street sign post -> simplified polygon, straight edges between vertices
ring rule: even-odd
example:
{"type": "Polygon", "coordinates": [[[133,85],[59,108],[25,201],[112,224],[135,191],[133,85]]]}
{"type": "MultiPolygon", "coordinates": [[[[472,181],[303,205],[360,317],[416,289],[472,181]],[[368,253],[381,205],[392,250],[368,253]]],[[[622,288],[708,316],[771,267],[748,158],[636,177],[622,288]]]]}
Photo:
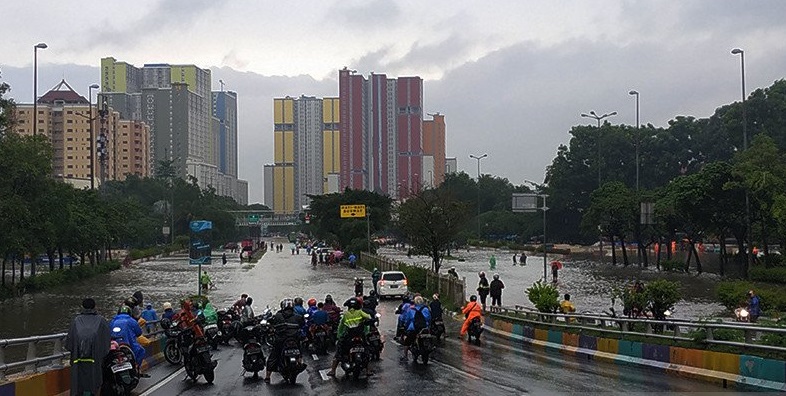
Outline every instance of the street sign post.
{"type": "Polygon", "coordinates": [[[260,216],[259,214],[251,214],[247,216],[248,223],[253,224],[255,224],[259,222],[260,216]]]}
{"type": "Polygon", "coordinates": [[[366,206],[361,204],[360,205],[354,204],[356,205],[340,205],[340,218],[362,218],[366,217],[366,206]]]}

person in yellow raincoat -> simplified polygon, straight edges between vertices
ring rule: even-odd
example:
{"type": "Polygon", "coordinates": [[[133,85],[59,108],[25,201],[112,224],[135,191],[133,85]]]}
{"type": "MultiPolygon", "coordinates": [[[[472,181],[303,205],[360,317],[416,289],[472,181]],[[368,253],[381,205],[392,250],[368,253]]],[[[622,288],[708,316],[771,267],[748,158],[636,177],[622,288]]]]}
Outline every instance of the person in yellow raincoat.
{"type": "Polygon", "coordinates": [[[462,312],[466,318],[462,326],[459,338],[462,338],[467,332],[473,319],[476,318],[480,318],[482,322],[482,307],[478,304],[477,300],[477,296],[473,295],[470,298],[470,302],[463,308],[462,312]]]}

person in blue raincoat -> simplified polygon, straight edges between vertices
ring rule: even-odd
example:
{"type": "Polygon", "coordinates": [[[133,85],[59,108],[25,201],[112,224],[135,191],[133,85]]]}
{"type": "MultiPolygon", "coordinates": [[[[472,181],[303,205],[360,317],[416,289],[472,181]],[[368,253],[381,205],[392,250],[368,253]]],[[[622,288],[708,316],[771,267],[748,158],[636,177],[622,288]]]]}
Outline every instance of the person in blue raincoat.
{"type": "Polygon", "coordinates": [[[145,357],[146,353],[144,348],[137,342],[137,337],[142,335],[142,330],[137,320],[131,317],[131,309],[124,305],[116,316],[112,320],[109,325],[110,332],[112,339],[126,343],[130,346],[134,354],[135,362],[139,366],[145,357]]]}

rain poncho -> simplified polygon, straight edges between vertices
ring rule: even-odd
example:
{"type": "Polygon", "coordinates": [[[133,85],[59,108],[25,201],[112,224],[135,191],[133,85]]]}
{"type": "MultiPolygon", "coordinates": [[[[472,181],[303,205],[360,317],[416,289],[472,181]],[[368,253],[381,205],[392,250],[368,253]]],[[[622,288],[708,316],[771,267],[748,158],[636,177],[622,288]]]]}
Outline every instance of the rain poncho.
{"type": "Polygon", "coordinates": [[[71,352],[71,395],[81,395],[85,392],[92,392],[96,395],[102,383],[102,364],[110,349],[110,329],[105,319],[96,313],[95,309],[86,309],[73,319],[65,340],[65,348],[71,352]]]}

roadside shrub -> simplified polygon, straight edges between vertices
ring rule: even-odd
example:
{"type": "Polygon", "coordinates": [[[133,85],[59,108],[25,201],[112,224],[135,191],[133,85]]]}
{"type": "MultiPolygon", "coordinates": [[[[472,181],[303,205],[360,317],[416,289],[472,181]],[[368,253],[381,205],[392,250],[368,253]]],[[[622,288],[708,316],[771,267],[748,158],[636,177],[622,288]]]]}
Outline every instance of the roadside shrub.
{"type": "Polygon", "coordinates": [[[778,266],[780,267],[774,267],[754,266],[749,269],[749,279],[753,281],[768,282],[773,283],[786,284],[786,267],[778,266]]]}
{"type": "Polygon", "coordinates": [[[716,294],[721,304],[731,311],[742,306],[747,306],[747,292],[753,289],[760,298],[760,306],[765,315],[772,315],[773,312],[786,310],[786,293],[783,293],[783,286],[768,285],[746,281],[725,281],[719,283],[716,289],[716,294]]]}
{"type": "Polygon", "coordinates": [[[541,281],[537,281],[525,291],[529,299],[535,306],[538,311],[548,313],[555,313],[559,305],[559,293],[556,287],[549,283],[545,283],[541,281]]]}
{"type": "Polygon", "coordinates": [[[685,264],[680,260],[671,259],[673,260],[665,260],[661,261],[660,265],[661,267],[661,271],[670,272],[684,272],[684,268],[685,264]]]}

